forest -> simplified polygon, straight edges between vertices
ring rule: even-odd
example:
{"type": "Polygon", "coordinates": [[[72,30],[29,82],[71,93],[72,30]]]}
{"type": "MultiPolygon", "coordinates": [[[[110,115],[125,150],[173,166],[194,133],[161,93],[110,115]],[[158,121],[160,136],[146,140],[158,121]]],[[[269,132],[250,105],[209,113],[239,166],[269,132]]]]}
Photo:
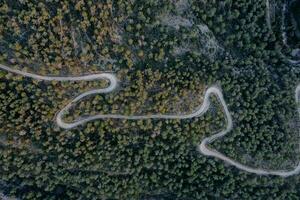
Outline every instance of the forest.
{"type": "MultiPolygon", "coordinates": [[[[0,66],[6,66],[16,71],[48,77],[64,77],[81,76],[100,73],[114,73],[118,80],[118,87],[112,92],[93,94],[77,101],[63,116],[64,121],[70,123],[95,115],[147,116],[154,115],[184,115],[194,112],[205,102],[204,93],[211,85],[221,89],[233,122],[232,129],[223,137],[212,142],[209,147],[244,165],[264,170],[292,171],[300,162],[300,101],[300,95],[295,90],[300,83],[300,0],[0,0],[0,66]]],[[[206,138],[226,129],[228,121],[218,97],[211,96],[209,110],[202,115],[186,119],[164,119],[154,118],[133,120],[109,118],[92,120],[71,129],[63,129],[56,122],[57,113],[77,96],[88,91],[109,87],[110,83],[106,80],[70,81],[40,80],[7,71],[0,67],[0,198],[48,200],[89,199],[170,200],[251,199],[300,199],[300,174],[287,177],[272,175],[260,175],[241,170],[218,158],[204,155],[198,149],[200,143],[206,138]]]]}

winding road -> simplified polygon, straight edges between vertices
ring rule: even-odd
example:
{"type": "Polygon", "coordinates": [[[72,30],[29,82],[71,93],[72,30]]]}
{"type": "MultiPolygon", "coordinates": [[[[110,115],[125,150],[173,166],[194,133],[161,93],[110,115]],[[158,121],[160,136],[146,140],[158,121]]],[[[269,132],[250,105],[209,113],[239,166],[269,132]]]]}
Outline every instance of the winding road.
{"type": "MultiPolygon", "coordinates": [[[[118,79],[113,73],[104,73],[70,77],[66,77],[44,76],[30,73],[8,67],[0,64],[0,69],[16,74],[39,80],[50,81],[80,81],[103,80],[108,80],[110,83],[108,87],[101,89],[91,90],[81,94],[72,100],[62,109],[58,113],[56,117],[56,122],[58,126],[64,129],[71,129],[92,121],[99,119],[105,119],[109,118],[134,120],[149,119],[186,119],[198,117],[204,114],[209,109],[211,101],[209,96],[214,95],[217,97],[221,104],[225,113],[227,124],[226,129],[214,135],[204,138],[200,145],[198,146],[198,150],[204,155],[217,158],[222,160],[241,170],[259,175],[274,175],[284,177],[295,175],[300,172],[300,161],[295,169],[290,171],[280,170],[268,170],[255,168],[242,164],[211,148],[208,145],[218,139],[223,137],[233,129],[233,121],[222,93],[221,89],[216,86],[209,87],[204,94],[203,104],[191,113],[183,115],[164,115],[160,114],[148,115],[133,115],[133,116],[113,114],[101,114],[79,119],[75,122],[69,123],[63,121],[63,117],[74,104],[89,95],[109,93],[115,90],[118,85],[118,79]]],[[[295,90],[295,97],[297,104],[300,103],[300,83],[295,90]]],[[[297,109],[300,117],[300,108],[297,109]]]]}
{"type": "MultiPolygon", "coordinates": [[[[223,107],[227,120],[227,125],[226,129],[216,134],[211,136],[204,139],[199,146],[199,150],[203,155],[215,157],[224,161],[241,170],[245,171],[259,175],[274,175],[284,177],[292,176],[298,174],[300,171],[300,161],[298,164],[294,169],[290,171],[280,170],[268,170],[250,167],[246,165],[240,163],[234,160],[219,152],[208,147],[208,145],[217,139],[224,137],[227,133],[231,131],[233,127],[231,115],[230,114],[223,97],[218,93],[219,91],[215,94],[218,94],[219,99],[223,107]]],[[[296,89],[295,94],[296,103],[299,104],[300,102],[300,85],[298,85],[296,89]]],[[[297,108],[300,118],[300,107],[297,108]]]]}
{"type": "Polygon", "coordinates": [[[68,103],[65,107],[60,110],[56,116],[56,122],[58,126],[64,129],[71,129],[84,124],[88,122],[97,120],[98,119],[106,119],[110,118],[117,119],[140,120],[145,119],[187,119],[196,117],[200,116],[208,110],[210,103],[209,97],[212,93],[218,96],[222,95],[221,90],[215,86],[208,89],[205,94],[204,103],[194,111],[192,113],[184,115],[164,115],[160,114],[148,115],[131,115],[133,116],[114,114],[101,114],[78,119],[77,121],[70,123],[64,122],[63,117],[73,105],[82,99],[88,96],[96,94],[102,94],[109,93],[113,91],[117,88],[118,84],[118,79],[114,74],[110,73],[103,73],[90,75],[70,77],[41,76],[41,75],[34,74],[11,68],[7,66],[0,64],[0,69],[16,74],[20,75],[38,80],[51,81],[59,81],[63,82],[70,81],[80,81],[103,80],[108,80],[110,83],[108,87],[101,89],[97,89],[88,91],[83,93],[76,97],[68,103]]]}

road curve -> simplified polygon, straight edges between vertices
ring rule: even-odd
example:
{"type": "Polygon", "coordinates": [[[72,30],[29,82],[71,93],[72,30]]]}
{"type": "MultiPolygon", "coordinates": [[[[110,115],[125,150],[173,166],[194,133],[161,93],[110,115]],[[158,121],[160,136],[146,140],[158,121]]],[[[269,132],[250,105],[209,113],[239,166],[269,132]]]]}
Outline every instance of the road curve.
{"type": "MultiPolygon", "coordinates": [[[[274,175],[284,177],[286,177],[298,174],[300,171],[300,161],[298,164],[294,169],[290,171],[280,170],[268,170],[257,168],[250,167],[246,165],[240,163],[215,150],[211,149],[208,145],[217,139],[224,137],[227,133],[231,131],[233,127],[231,115],[230,114],[224,99],[222,95],[219,90],[215,92],[216,93],[223,107],[227,120],[227,125],[226,129],[216,134],[211,136],[204,139],[198,147],[198,149],[203,155],[215,157],[222,160],[239,169],[247,172],[252,173],[259,175],[274,175]]],[[[295,92],[295,98],[298,105],[300,103],[300,85],[298,85],[295,92]]],[[[300,109],[297,104],[298,108],[297,108],[300,118],[300,109]]]]}
{"type": "MultiPolygon", "coordinates": [[[[71,129],[97,119],[109,119],[107,118],[120,119],[136,120],[147,119],[186,119],[198,117],[204,114],[210,108],[210,96],[214,95],[217,97],[221,104],[225,113],[227,124],[226,129],[216,134],[203,139],[202,143],[198,146],[198,150],[204,155],[218,158],[241,170],[259,175],[273,175],[285,177],[291,176],[300,173],[300,161],[294,170],[290,171],[280,170],[266,170],[247,166],[240,163],[215,150],[214,150],[207,146],[214,141],[223,137],[232,130],[233,126],[232,118],[222,93],[221,89],[216,86],[209,87],[204,94],[204,99],[202,105],[189,114],[177,115],[164,115],[160,114],[148,115],[134,115],[130,116],[126,115],[110,114],[101,114],[79,119],[75,122],[69,123],[63,121],[64,114],[77,102],[90,95],[97,94],[109,93],[115,90],[118,84],[118,79],[113,73],[104,73],[89,75],[70,77],[61,77],[43,76],[17,70],[0,64],[0,69],[16,74],[39,80],[52,81],[78,81],[103,80],[108,80],[110,83],[108,87],[101,89],[90,90],[81,94],[69,102],[64,108],[60,110],[56,116],[56,122],[58,126],[64,129],[71,129]]],[[[295,97],[297,104],[300,103],[300,83],[295,90],[295,97]]],[[[297,109],[300,117],[300,108],[297,109]]]]}
{"type": "Polygon", "coordinates": [[[74,104],[84,98],[90,95],[99,94],[109,93],[113,91],[117,88],[118,83],[118,79],[114,74],[110,73],[104,73],[89,75],[69,77],[65,77],[45,76],[34,74],[11,68],[7,66],[0,64],[0,69],[16,74],[35,79],[39,80],[50,81],[58,81],[62,82],[71,81],[80,81],[103,80],[108,80],[110,83],[108,87],[101,89],[97,89],[88,91],[83,93],[76,97],[67,104],[64,108],[60,110],[56,116],[56,122],[58,126],[64,129],[71,129],[84,124],[88,122],[93,121],[99,119],[109,119],[107,118],[120,119],[136,120],[147,119],[187,119],[196,117],[200,116],[208,110],[210,102],[209,99],[209,95],[213,93],[221,94],[221,90],[214,86],[208,89],[205,95],[204,102],[203,104],[190,114],[182,115],[164,115],[160,114],[148,115],[133,115],[131,116],[115,114],[101,114],[79,119],[77,121],[69,123],[63,121],[63,117],[74,104]]]}

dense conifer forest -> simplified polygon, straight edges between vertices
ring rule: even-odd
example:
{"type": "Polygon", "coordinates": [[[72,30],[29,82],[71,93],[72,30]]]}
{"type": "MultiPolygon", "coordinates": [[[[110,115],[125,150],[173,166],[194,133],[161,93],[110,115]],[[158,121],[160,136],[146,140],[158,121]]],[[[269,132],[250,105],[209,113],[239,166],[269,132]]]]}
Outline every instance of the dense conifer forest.
{"type": "MultiPolygon", "coordinates": [[[[257,169],[291,171],[300,163],[299,111],[300,94],[295,91],[300,82],[300,0],[294,0],[0,0],[0,64],[16,70],[41,76],[58,77],[82,76],[99,73],[114,73],[118,80],[116,89],[111,92],[90,95],[75,102],[62,118],[65,122],[70,123],[96,115],[148,116],[155,115],[178,116],[193,113],[205,102],[205,91],[212,85],[221,89],[232,119],[232,129],[223,137],[212,142],[209,147],[244,165],[257,169]]],[[[300,199],[300,174],[286,177],[251,173],[237,168],[230,163],[216,157],[203,155],[198,148],[203,139],[224,130],[229,121],[217,96],[211,96],[209,109],[202,115],[185,119],[173,118],[163,119],[154,117],[143,119],[106,118],[88,121],[70,129],[65,129],[56,124],[56,116],[74,97],[92,90],[109,87],[110,83],[106,80],[43,81],[11,72],[0,68],[0,193],[8,198],[25,199],[98,199],[159,200],[178,199],[182,200],[207,199],[300,199]]]]}

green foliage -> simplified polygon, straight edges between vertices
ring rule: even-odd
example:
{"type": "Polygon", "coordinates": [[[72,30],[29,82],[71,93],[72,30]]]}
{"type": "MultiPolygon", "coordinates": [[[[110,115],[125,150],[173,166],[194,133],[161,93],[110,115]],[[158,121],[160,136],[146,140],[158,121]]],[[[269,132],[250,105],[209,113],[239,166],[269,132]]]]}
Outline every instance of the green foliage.
{"type": "MultiPolygon", "coordinates": [[[[128,115],[162,113],[189,113],[201,104],[205,88],[214,84],[220,85],[233,118],[234,130],[221,140],[214,142],[211,146],[232,158],[250,166],[271,169],[291,169],[300,158],[295,149],[298,145],[294,93],[295,85],[299,84],[300,70],[287,62],[284,55],[300,45],[292,27],[288,32],[288,43],[295,43],[289,48],[282,43],[281,16],[280,11],[275,12],[271,31],[266,24],[266,6],[264,0],[253,1],[241,0],[95,0],[44,0],[40,1],[20,0],[0,0],[0,63],[39,74],[57,75],[70,74],[76,75],[105,70],[114,70],[120,80],[120,87],[113,93],[88,97],[74,106],[66,117],[66,121],[73,121],[85,115],[106,114],[124,114],[128,115]],[[162,17],[178,16],[191,22],[191,26],[182,24],[177,26],[162,23],[162,17]],[[205,52],[208,39],[216,43],[217,52],[205,52]]],[[[240,171],[219,160],[201,155],[196,148],[203,138],[225,128],[226,122],[217,100],[213,99],[212,109],[203,116],[186,120],[125,120],[107,119],[90,122],[76,129],[64,130],[57,127],[54,121],[56,113],[75,96],[84,91],[107,86],[106,81],[74,82],[41,82],[0,71],[0,188],[5,194],[23,199],[214,199],[300,199],[299,176],[286,179],[269,176],[258,176],[240,171]]],[[[284,2],[278,1],[278,8],[284,2]]]]}

